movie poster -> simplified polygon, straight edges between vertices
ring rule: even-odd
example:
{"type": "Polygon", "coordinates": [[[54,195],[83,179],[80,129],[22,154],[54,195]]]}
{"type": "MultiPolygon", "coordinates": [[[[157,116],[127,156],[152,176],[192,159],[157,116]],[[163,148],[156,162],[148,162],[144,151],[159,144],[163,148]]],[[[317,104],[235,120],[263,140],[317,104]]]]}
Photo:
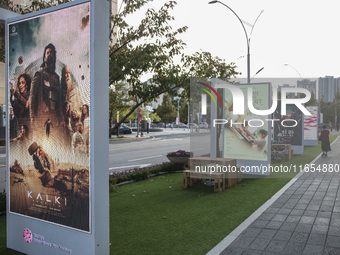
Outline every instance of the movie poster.
{"type": "MultiPolygon", "coordinates": [[[[248,85],[238,85],[237,87],[242,90],[245,100],[244,115],[233,114],[233,99],[232,95],[228,89],[225,89],[225,106],[224,110],[225,114],[225,118],[228,122],[225,127],[224,140],[224,158],[231,158],[249,160],[264,161],[268,160],[268,135],[268,115],[254,115],[249,109],[247,101],[248,101],[248,85]]],[[[269,110],[269,84],[252,84],[253,98],[253,105],[256,110],[269,110]]]]}
{"type": "Polygon", "coordinates": [[[286,105],[286,111],[287,115],[281,115],[281,102],[279,99],[276,111],[273,114],[273,119],[277,119],[280,121],[275,121],[274,130],[274,139],[273,144],[289,144],[298,146],[302,146],[303,138],[302,134],[303,130],[302,131],[303,125],[303,115],[299,108],[295,105],[290,104],[286,105]],[[284,123],[284,125],[281,124],[284,123]]]}
{"type": "Polygon", "coordinates": [[[314,140],[314,141],[318,139],[318,123],[317,119],[318,111],[318,106],[306,106],[306,109],[312,114],[310,115],[305,115],[304,118],[304,140],[314,140]]]}
{"type": "Polygon", "coordinates": [[[84,3],[68,8],[8,24],[9,37],[8,52],[9,63],[8,67],[9,125],[9,172],[10,212],[88,232],[90,231],[90,138],[90,3],[84,3]]]}

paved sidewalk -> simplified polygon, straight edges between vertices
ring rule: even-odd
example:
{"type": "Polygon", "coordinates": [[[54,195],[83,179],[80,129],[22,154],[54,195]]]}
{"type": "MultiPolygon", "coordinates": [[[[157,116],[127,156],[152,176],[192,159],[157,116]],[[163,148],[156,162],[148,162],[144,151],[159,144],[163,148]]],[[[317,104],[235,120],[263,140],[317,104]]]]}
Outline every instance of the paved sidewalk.
{"type": "MultiPolygon", "coordinates": [[[[290,182],[291,186],[287,188],[259,217],[251,219],[252,216],[246,220],[252,222],[230,245],[223,250],[220,254],[231,254],[235,255],[240,254],[244,255],[249,254],[254,255],[261,254],[265,255],[270,254],[287,254],[291,255],[296,254],[316,255],[325,254],[340,254],[340,173],[330,172],[322,173],[310,173],[305,172],[298,177],[295,182],[290,182]]],[[[331,165],[339,170],[340,164],[340,137],[332,144],[332,151],[328,153],[328,157],[324,158],[320,157],[315,161],[315,165],[325,166],[329,169],[331,165]]],[[[209,254],[217,254],[215,247],[209,254]]]]}

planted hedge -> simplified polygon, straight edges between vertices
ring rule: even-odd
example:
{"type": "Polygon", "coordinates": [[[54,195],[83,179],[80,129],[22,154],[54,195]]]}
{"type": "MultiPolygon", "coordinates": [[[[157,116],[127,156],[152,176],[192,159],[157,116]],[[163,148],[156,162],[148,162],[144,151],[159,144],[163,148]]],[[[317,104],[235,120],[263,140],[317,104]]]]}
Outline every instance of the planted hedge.
{"type": "Polygon", "coordinates": [[[136,168],[119,172],[117,171],[116,171],[109,175],[109,181],[110,185],[114,185],[125,182],[134,181],[138,181],[146,179],[150,177],[150,176],[157,175],[163,172],[173,172],[183,170],[183,166],[181,165],[177,165],[170,162],[164,162],[164,163],[146,167],[142,168],[136,168]]]}

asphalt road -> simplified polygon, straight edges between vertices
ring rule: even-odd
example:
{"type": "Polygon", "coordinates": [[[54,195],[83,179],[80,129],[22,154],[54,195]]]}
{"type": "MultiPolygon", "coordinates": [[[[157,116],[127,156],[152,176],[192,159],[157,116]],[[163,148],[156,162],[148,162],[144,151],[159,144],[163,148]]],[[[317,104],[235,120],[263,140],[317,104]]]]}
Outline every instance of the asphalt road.
{"type": "Polygon", "coordinates": [[[193,151],[196,155],[200,155],[204,154],[204,147],[206,144],[206,138],[210,136],[207,134],[200,134],[200,139],[202,147],[198,146],[191,148],[190,145],[191,138],[188,132],[183,134],[178,134],[163,136],[162,135],[158,137],[140,140],[121,142],[111,142],[109,146],[109,156],[110,160],[109,165],[109,172],[116,171],[122,171],[128,169],[132,169],[136,167],[143,167],[170,161],[166,158],[167,152],[173,152],[179,150],[193,151]]]}

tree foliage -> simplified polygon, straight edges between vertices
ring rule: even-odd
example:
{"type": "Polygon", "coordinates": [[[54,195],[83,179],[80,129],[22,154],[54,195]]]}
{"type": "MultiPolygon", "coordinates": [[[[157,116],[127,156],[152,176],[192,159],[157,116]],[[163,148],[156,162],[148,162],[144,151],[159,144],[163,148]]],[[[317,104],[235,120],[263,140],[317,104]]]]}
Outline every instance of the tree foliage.
{"type": "Polygon", "coordinates": [[[177,108],[173,105],[171,97],[167,94],[164,94],[162,103],[157,109],[157,113],[158,115],[165,124],[173,121],[175,118],[177,114],[176,109],[177,108]]]}

